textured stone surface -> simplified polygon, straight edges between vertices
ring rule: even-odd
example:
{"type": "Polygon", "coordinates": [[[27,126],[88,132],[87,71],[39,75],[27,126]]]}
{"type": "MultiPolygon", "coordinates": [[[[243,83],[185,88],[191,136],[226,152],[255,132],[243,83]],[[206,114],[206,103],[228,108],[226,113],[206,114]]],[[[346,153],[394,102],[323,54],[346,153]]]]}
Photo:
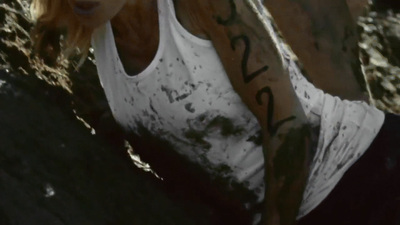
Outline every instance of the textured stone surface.
{"type": "Polygon", "coordinates": [[[369,84],[377,107],[387,111],[399,113],[400,111],[400,36],[400,10],[384,9],[380,10],[373,10],[365,16],[360,18],[359,23],[361,34],[361,39],[360,43],[362,60],[369,84]]]}
{"type": "MultiPolygon", "coordinates": [[[[209,224],[212,211],[204,205],[197,203],[189,203],[167,194],[160,181],[151,174],[142,171],[135,167],[126,155],[121,154],[121,150],[95,135],[69,112],[58,105],[54,90],[49,90],[42,93],[30,93],[25,87],[21,87],[9,77],[13,75],[0,72],[0,215],[0,224],[4,225],[19,224],[17,225],[96,224],[209,224]]],[[[36,82],[36,87],[47,89],[36,82]]]]}

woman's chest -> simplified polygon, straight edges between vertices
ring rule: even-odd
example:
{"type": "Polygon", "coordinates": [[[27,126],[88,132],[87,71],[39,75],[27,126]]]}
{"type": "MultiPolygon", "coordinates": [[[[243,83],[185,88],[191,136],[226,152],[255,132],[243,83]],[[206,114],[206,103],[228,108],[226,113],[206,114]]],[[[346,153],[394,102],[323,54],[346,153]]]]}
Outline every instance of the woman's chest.
{"type": "Polygon", "coordinates": [[[139,75],[138,79],[130,79],[123,76],[117,75],[115,80],[104,85],[110,85],[109,101],[115,117],[119,123],[129,131],[135,131],[138,124],[153,133],[160,133],[167,132],[171,133],[186,132],[192,128],[198,130],[207,131],[212,125],[214,120],[219,118],[228,123],[235,124],[245,124],[253,118],[231,85],[222,66],[212,53],[208,56],[201,53],[202,57],[198,57],[192,54],[196,60],[189,60],[188,56],[172,55],[159,58],[151,73],[145,74],[145,76],[139,75]]]}
{"type": "Polygon", "coordinates": [[[117,50],[125,70],[129,74],[133,76],[145,70],[154,59],[160,46],[162,20],[169,20],[175,18],[182,27],[189,33],[199,38],[206,39],[208,38],[199,24],[199,21],[195,19],[196,17],[191,16],[190,12],[185,9],[186,5],[178,2],[173,3],[171,12],[167,13],[168,17],[164,17],[158,14],[154,8],[142,8],[135,10],[141,13],[134,14],[130,17],[123,17],[114,19],[112,22],[117,50]],[[120,20],[129,20],[123,22],[120,20]]]}
{"type": "MultiPolygon", "coordinates": [[[[194,75],[179,69],[183,62],[175,58],[173,62],[167,60],[166,64],[159,64],[155,74],[151,74],[151,80],[140,76],[138,81],[129,80],[124,82],[118,82],[113,89],[118,90],[108,94],[110,106],[116,120],[130,136],[141,138],[149,136],[166,144],[169,150],[174,151],[192,161],[206,166],[207,171],[212,171],[217,165],[239,165],[235,160],[242,159],[246,152],[254,148],[260,129],[256,119],[243,103],[232,87],[223,73],[217,68],[205,68],[203,77],[194,75]],[[177,64],[177,69],[171,69],[170,63],[177,64]]],[[[232,170],[229,176],[238,172],[232,166],[232,170]]],[[[160,151],[164,151],[166,146],[158,146],[160,151]]],[[[197,65],[199,70],[204,69],[197,65]]],[[[202,74],[200,70],[197,75],[202,74]]]]}

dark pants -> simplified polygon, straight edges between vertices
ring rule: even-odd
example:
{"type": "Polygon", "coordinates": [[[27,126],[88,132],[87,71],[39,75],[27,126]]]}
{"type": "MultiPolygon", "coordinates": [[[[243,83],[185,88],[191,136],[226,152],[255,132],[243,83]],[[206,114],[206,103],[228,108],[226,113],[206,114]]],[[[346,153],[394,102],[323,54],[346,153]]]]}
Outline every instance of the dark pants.
{"type": "Polygon", "coordinates": [[[377,136],[367,151],[346,173],[338,184],[326,199],[315,209],[299,221],[297,225],[342,225],[346,224],[353,225],[387,225],[400,224],[400,116],[392,114],[386,114],[385,122],[377,136]]]}

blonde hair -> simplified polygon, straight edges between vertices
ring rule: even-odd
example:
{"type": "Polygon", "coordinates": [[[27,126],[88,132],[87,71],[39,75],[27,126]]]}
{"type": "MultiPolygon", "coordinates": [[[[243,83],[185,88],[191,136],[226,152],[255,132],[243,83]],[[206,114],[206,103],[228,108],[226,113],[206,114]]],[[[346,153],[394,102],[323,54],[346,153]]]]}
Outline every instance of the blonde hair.
{"type": "Polygon", "coordinates": [[[31,38],[34,44],[34,48],[37,54],[42,58],[53,63],[57,63],[64,58],[68,58],[73,55],[80,55],[81,62],[83,62],[87,55],[89,50],[91,37],[93,30],[80,24],[79,22],[73,14],[67,0],[32,0],[31,7],[31,14],[34,21],[34,26],[31,34],[31,38]]]}

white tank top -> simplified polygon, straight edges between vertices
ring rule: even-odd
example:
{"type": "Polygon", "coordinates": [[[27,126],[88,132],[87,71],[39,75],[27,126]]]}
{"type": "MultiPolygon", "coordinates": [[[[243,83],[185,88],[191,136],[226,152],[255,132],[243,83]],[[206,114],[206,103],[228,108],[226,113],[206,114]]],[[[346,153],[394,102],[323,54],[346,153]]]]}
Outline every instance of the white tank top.
{"type": "MultiPolygon", "coordinates": [[[[92,40],[98,73],[112,112],[117,122],[128,132],[133,132],[140,137],[142,128],[169,144],[178,153],[193,163],[200,165],[209,173],[227,180],[231,183],[238,183],[255,194],[257,198],[244,203],[248,208],[264,199],[264,174],[262,145],[259,140],[261,130],[257,120],[244,104],[233,89],[211,41],[201,39],[191,34],[177,21],[172,0],[158,0],[160,37],[158,50],[153,60],[145,70],[134,76],[127,75],[118,54],[110,22],[97,29],[93,35],[92,40]]],[[[378,132],[384,120],[384,113],[362,102],[354,102],[344,101],[326,94],[317,89],[302,76],[294,62],[282,51],[290,72],[292,83],[310,123],[315,127],[320,127],[320,131],[318,145],[298,217],[302,217],[318,205],[331,191],[346,171],[366,150],[378,132]]],[[[267,28],[273,33],[265,14],[262,10],[260,15],[265,17],[267,28]]]]}

